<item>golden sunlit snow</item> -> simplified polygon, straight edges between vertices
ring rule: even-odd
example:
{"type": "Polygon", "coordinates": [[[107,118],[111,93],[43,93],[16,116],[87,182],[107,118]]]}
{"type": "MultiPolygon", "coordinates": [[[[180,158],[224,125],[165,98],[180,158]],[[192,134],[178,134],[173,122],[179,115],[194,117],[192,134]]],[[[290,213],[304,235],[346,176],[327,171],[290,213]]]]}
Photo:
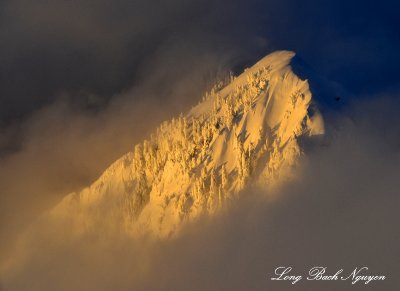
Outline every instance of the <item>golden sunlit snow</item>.
{"type": "Polygon", "coordinates": [[[121,227],[133,235],[149,234],[158,237],[166,237],[176,233],[183,222],[194,219],[204,214],[213,214],[237,197],[241,190],[251,185],[275,186],[292,175],[302,151],[297,139],[314,135],[324,134],[323,120],[314,103],[307,80],[302,80],[292,71],[291,64],[294,52],[280,51],[267,56],[236,78],[232,77],[228,82],[218,84],[187,114],[163,123],[149,139],[139,144],[109,167],[95,183],[79,192],[70,194],[52,211],[52,215],[77,219],[80,230],[84,231],[96,224],[110,224],[121,227]],[[314,107],[312,116],[308,113],[311,105],[314,107]]]}

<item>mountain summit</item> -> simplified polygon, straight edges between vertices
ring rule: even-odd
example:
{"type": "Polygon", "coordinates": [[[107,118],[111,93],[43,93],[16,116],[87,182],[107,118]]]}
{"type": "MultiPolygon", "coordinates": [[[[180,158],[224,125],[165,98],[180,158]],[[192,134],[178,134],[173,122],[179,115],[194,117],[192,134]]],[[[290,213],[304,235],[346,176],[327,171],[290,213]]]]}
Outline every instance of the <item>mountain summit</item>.
{"type": "Polygon", "coordinates": [[[294,175],[296,166],[303,151],[300,140],[324,134],[324,121],[312,94],[308,80],[303,80],[293,71],[294,53],[287,51],[278,51],[265,57],[237,77],[231,77],[228,82],[218,84],[204,96],[202,101],[187,113],[162,124],[150,138],[135,146],[133,151],[126,154],[116,161],[91,185],[78,193],[71,193],[52,211],[52,215],[80,218],[82,226],[86,229],[101,221],[106,223],[112,220],[133,234],[145,233],[159,237],[164,237],[174,234],[184,222],[203,215],[211,215],[239,196],[242,190],[251,185],[274,186],[294,175]]]}

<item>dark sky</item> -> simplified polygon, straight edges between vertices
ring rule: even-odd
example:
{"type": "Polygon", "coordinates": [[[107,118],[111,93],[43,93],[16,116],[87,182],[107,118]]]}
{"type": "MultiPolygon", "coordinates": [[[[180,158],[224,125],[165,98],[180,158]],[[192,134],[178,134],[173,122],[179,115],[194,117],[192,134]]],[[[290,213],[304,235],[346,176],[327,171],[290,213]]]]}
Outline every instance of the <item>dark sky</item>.
{"type": "MultiPolygon", "coordinates": [[[[165,1],[123,0],[111,1],[77,0],[69,1],[57,0],[51,1],[5,0],[0,3],[0,97],[0,119],[4,122],[21,118],[52,102],[62,94],[67,94],[74,104],[85,107],[104,105],[104,101],[140,82],[146,72],[151,74],[151,63],[165,48],[173,48],[176,54],[170,54],[169,61],[179,68],[184,58],[186,66],[202,55],[211,54],[230,56],[220,61],[233,68],[251,64],[261,56],[277,49],[295,50],[310,66],[342,84],[352,92],[369,94],[384,90],[393,90],[398,87],[396,71],[400,64],[400,20],[398,13],[400,6],[398,1],[347,1],[342,0],[328,1],[261,0],[239,1],[185,1],[181,0],[165,1]],[[90,95],[97,95],[96,102],[90,99],[90,95]]],[[[209,67],[212,72],[218,64],[214,64],[209,67]]]]}

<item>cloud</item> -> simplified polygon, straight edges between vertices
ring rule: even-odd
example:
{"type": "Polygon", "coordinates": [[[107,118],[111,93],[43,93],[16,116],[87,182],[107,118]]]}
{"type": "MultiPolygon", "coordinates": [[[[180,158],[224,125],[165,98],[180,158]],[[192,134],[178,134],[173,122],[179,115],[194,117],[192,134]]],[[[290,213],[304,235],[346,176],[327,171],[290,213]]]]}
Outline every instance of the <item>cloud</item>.
{"type": "MultiPolygon", "coordinates": [[[[208,85],[208,80],[217,74],[209,70],[209,66],[216,63],[215,57],[210,55],[201,57],[197,61],[191,63],[197,68],[177,66],[170,69],[170,63],[165,61],[158,63],[156,58],[152,63],[152,68],[142,83],[115,97],[104,109],[87,111],[73,105],[63,98],[37,112],[23,123],[9,128],[9,135],[19,132],[19,149],[3,156],[0,161],[1,166],[0,175],[0,219],[2,240],[0,244],[0,257],[8,252],[6,247],[12,245],[15,235],[32,219],[45,210],[51,208],[64,196],[70,192],[78,190],[94,181],[109,164],[131,149],[138,142],[147,136],[163,121],[188,110],[195,100],[200,100],[202,93],[208,85]]],[[[158,57],[168,59],[176,50],[162,52],[158,57]]],[[[180,60],[185,60],[186,56],[181,56],[180,60]]]]}
{"type": "MultiPolygon", "coordinates": [[[[187,61],[193,62],[205,55],[219,53],[220,58],[237,50],[232,44],[232,34],[218,28],[218,22],[222,22],[223,28],[234,16],[231,12],[223,13],[219,4],[213,4],[213,1],[188,1],[176,0],[167,2],[163,1],[115,1],[111,4],[107,1],[67,1],[58,0],[50,2],[42,0],[33,2],[22,0],[14,0],[2,2],[2,21],[0,25],[0,34],[3,44],[0,50],[1,71],[2,79],[0,92],[2,96],[0,111],[2,121],[17,120],[42,107],[53,102],[59,94],[66,92],[73,102],[86,105],[86,101],[80,92],[94,94],[105,103],[115,94],[126,90],[143,80],[143,71],[149,71],[149,64],[158,57],[161,50],[174,48],[176,57],[183,54],[190,57],[187,61]],[[218,16],[213,10],[218,10],[218,16]]],[[[176,58],[174,66],[178,67],[184,65],[176,58]]]]}
{"type": "Polygon", "coordinates": [[[1,3],[0,36],[2,40],[0,51],[1,70],[0,91],[1,97],[0,116],[2,121],[19,119],[51,102],[62,92],[68,92],[71,99],[77,102],[83,98],[76,92],[87,92],[97,95],[103,101],[109,100],[115,93],[123,91],[140,81],[139,77],[148,64],[166,44],[180,42],[181,46],[177,53],[190,54],[193,59],[200,55],[218,51],[219,55],[234,53],[233,65],[250,64],[272,50],[283,49],[296,51],[313,67],[355,91],[364,93],[397,86],[396,71],[400,63],[398,32],[399,21],[397,16],[398,2],[386,0],[371,4],[364,1],[332,1],[324,2],[313,0],[300,2],[290,0],[280,1],[219,1],[197,0],[188,2],[180,0],[168,1],[133,1],[119,0],[111,2],[102,1],[46,1],[8,0],[1,3]]]}
{"type": "Polygon", "coordinates": [[[398,134],[398,117],[391,115],[393,104],[398,104],[397,99],[375,96],[368,101],[354,104],[349,113],[330,121],[336,128],[328,144],[315,148],[306,156],[300,172],[301,179],[288,184],[278,193],[272,194],[259,189],[243,193],[241,200],[227,211],[213,218],[201,220],[187,226],[180,237],[166,241],[155,242],[133,240],[120,233],[102,232],[79,236],[74,231],[72,221],[41,221],[38,228],[31,229],[18,247],[18,252],[24,260],[18,262],[18,256],[13,257],[20,265],[7,273],[3,272],[4,288],[27,288],[44,290],[85,288],[100,290],[188,290],[276,289],[285,290],[307,290],[314,288],[327,290],[396,289],[399,285],[396,274],[400,237],[395,224],[399,217],[397,209],[400,199],[397,194],[400,186],[397,176],[400,158],[398,134]],[[277,266],[291,266],[304,277],[311,266],[326,266],[333,273],[342,268],[349,274],[356,267],[368,266],[370,274],[387,275],[386,281],[352,285],[350,281],[312,282],[301,281],[294,286],[287,282],[270,281],[274,271],[277,266]],[[389,115],[383,120],[379,117],[383,114],[389,115]]]}

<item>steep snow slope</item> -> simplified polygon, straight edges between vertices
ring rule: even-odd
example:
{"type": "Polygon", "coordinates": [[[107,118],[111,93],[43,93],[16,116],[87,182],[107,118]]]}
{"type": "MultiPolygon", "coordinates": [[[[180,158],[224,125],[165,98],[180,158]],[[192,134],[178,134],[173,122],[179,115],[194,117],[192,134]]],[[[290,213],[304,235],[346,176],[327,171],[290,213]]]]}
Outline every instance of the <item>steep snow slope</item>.
{"type": "Polygon", "coordinates": [[[113,223],[134,234],[148,234],[161,237],[169,236],[178,230],[182,222],[195,218],[203,214],[212,214],[238,196],[245,187],[256,184],[268,187],[278,184],[295,174],[295,167],[302,150],[298,139],[324,134],[324,121],[313,98],[308,81],[300,79],[292,70],[294,52],[279,51],[267,56],[236,78],[231,78],[228,84],[219,84],[204,96],[203,100],[187,114],[163,123],[149,139],[135,146],[134,150],[123,156],[109,167],[95,183],[79,192],[70,194],[52,211],[52,215],[78,218],[84,230],[99,224],[113,223]]]}

